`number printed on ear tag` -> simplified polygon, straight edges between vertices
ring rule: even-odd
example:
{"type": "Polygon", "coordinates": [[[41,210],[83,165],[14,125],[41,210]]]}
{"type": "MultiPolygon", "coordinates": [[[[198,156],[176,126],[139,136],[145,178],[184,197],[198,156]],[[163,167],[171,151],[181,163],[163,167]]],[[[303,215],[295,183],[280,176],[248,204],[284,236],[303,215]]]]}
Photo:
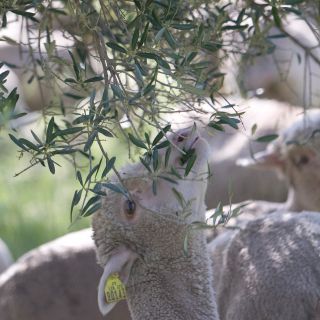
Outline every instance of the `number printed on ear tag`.
{"type": "Polygon", "coordinates": [[[121,280],[120,281],[119,274],[115,273],[110,275],[106,281],[105,286],[105,293],[106,301],[107,303],[111,303],[126,299],[126,292],[125,287],[121,280]]]}

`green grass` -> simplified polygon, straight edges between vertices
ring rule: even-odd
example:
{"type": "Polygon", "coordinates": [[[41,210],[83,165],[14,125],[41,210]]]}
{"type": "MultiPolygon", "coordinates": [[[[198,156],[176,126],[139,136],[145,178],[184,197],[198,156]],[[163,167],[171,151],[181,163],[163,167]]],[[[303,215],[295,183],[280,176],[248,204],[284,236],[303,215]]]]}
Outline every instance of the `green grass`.
{"type": "Polygon", "coordinates": [[[15,178],[14,174],[25,167],[28,164],[27,159],[18,160],[17,148],[7,138],[3,132],[0,143],[0,237],[7,243],[15,259],[27,251],[43,243],[69,232],[89,226],[91,219],[83,219],[70,229],[68,228],[70,224],[69,215],[71,198],[76,187],[76,183],[71,165],[58,169],[55,175],[50,174],[47,168],[39,167],[33,168],[15,178]]]}
{"type": "MultiPolygon", "coordinates": [[[[0,137],[0,237],[6,242],[12,253],[15,259],[24,253],[44,243],[69,232],[90,226],[90,218],[84,218],[77,222],[70,229],[70,209],[71,201],[75,189],[79,187],[75,179],[74,170],[71,164],[65,161],[58,161],[62,166],[62,168],[57,167],[55,175],[50,174],[48,169],[41,166],[35,167],[23,173],[17,177],[13,175],[25,168],[29,163],[29,158],[26,154],[22,159],[18,159],[17,148],[8,137],[7,132],[2,131],[0,137]]],[[[119,141],[115,139],[108,143],[108,152],[114,149],[118,156],[118,167],[125,159],[125,152],[122,146],[119,147],[119,141]]]]}

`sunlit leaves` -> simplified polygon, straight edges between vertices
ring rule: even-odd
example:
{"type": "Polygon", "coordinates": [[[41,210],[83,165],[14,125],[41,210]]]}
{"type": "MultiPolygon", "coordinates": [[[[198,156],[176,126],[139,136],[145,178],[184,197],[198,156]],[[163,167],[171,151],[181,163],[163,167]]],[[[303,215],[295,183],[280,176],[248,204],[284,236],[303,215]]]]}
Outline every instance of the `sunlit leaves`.
{"type": "MultiPolygon", "coordinates": [[[[231,3],[188,1],[190,2],[141,0],[108,2],[100,1],[98,6],[89,1],[77,1],[71,0],[56,8],[42,1],[13,2],[12,6],[1,6],[2,28],[10,23],[7,13],[18,15],[32,31],[32,37],[42,34],[45,48],[41,53],[37,42],[36,49],[29,43],[26,51],[18,39],[3,36],[1,40],[12,46],[21,47],[21,52],[28,52],[27,75],[27,84],[44,84],[50,88],[54,97],[51,102],[46,102],[43,111],[45,127],[41,134],[33,131],[27,138],[16,132],[11,132],[9,137],[18,148],[21,155],[27,154],[30,159],[31,167],[38,164],[45,166],[52,174],[57,172],[61,159],[65,159],[75,167],[74,173],[80,185],[72,200],[72,208],[77,206],[80,216],[88,216],[100,208],[100,199],[105,189],[124,194],[123,186],[111,183],[103,186],[110,174],[116,174],[116,158],[109,155],[109,140],[113,139],[120,143],[120,136],[126,140],[130,157],[138,160],[152,178],[152,190],[156,194],[158,190],[158,182],[163,180],[173,184],[181,179],[188,179],[198,158],[194,150],[183,150],[180,167],[169,166],[173,149],[166,137],[171,129],[162,122],[166,112],[174,112],[176,106],[186,105],[191,111],[196,111],[195,106],[208,97],[216,98],[223,83],[224,74],[220,67],[222,62],[232,54],[242,54],[247,43],[253,46],[247,55],[259,55],[274,50],[271,39],[287,36],[283,31],[271,36],[268,32],[273,25],[281,28],[287,11],[298,15],[305,2],[300,0],[274,1],[241,6],[233,8],[231,3]],[[60,31],[73,44],[64,46],[54,37],[52,26],[63,17],[69,17],[69,23],[59,25],[60,31]],[[59,54],[62,47],[65,54],[59,54]],[[79,156],[87,162],[79,161],[79,156]],[[99,68],[93,67],[95,61],[99,68]]],[[[23,116],[24,112],[14,111],[19,97],[18,90],[5,88],[10,71],[1,69],[5,64],[0,64],[0,127],[7,126],[8,122],[23,116]]],[[[214,108],[207,122],[209,128],[222,132],[231,128],[237,130],[241,125],[240,113],[232,112],[233,104],[218,111],[214,108]]],[[[275,134],[251,139],[256,142],[267,143],[275,139],[275,134]]],[[[251,128],[252,136],[256,134],[257,126],[251,128]]],[[[11,69],[17,66],[7,64],[11,69]]],[[[50,98],[45,91],[44,98],[50,98]]]]}
{"type": "Polygon", "coordinates": [[[11,10],[11,12],[15,13],[17,15],[25,17],[33,21],[38,23],[39,21],[39,20],[35,18],[35,13],[30,12],[26,11],[19,10],[15,9],[17,10],[11,10]]]}
{"type": "Polygon", "coordinates": [[[113,42],[109,42],[108,41],[107,46],[113,49],[114,50],[118,51],[118,52],[126,54],[127,52],[127,50],[125,48],[118,44],[113,42]]]}
{"type": "Polygon", "coordinates": [[[76,80],[80,81],[80,69],[78,64],[72,52],[73,51],[68,50],[68,52],[72,60],[73,65],[73,69],[76,76],[76,80]]]}
{"type": "Polygon", "coordinates": [[[112,157],[111,159],[106,160],[106,165],[104,170],[101,176],[101,178],[104,178],[111,170],[114,166],[115,165],[116,157],[112,157]]]}
{"type": "Polygon", "coordinates": [[[254,141],[265,143],[268,143],[278,138],[278,135],[276,134],[269,134],[271,135],[267,135],[259,137],[254,141]]]}
{"type": "Polygon", "coordinates": [[[131,134],[129,132],[129,135],[128,135],[131,142],[135,145],[140,148],[147,149],[147,147],[143,142],[143,141],[137,138],[131,134]]]}
{"type": "Polygon", "coordinates": [[[127,197],[127,191],[122,187],[124,186],[114,184],[112,183],[103,183],[102,186],[111,190],[114,192],[119,193],[127,197]]]}
{"type": "Polygon", "coordinates": [[[84,152],[87,152],[91,147],[98,133],[98,130],[95,130],[91,132],[84,146],[84,152]]]}
{"type": "Polygon", "coordinates": [[[164,127],[156,136],[152,142],[152,146],[156,146],[164,136],[164,134],[168,132],[170,130],[171,126],[172,125],[168,125],[164,127]]]}

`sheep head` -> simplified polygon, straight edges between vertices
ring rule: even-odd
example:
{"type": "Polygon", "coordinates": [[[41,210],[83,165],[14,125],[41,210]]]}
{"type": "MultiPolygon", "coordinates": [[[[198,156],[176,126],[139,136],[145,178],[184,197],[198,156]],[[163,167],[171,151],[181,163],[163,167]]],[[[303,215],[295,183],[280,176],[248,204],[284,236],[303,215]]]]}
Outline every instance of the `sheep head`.
{"type": "MultiPolygon", "coordinates": [[[[169,139],[173,148],[169,160],[168,167],[172,166],[183,176],[186,165],[183,160],[185,155],[183,151],[193,149],[197,156],[193,166],[187,177],[180,179],[174,184],[166,179],[159,179],[157,185],[157,194],[153,194],[152,185],[153,176],[141,163],[129,165],[123,168],[120,173],[122,182],[128,193],[124,194],[118,193],[111,190],[105,190],[107,196],[103,197],[101,210],[93,216],[94,241],[97,247],[98,260],[104,269],[99,285],[98,302],[101,313],[106,314],[113,308],[116,303],[107,303],[104,294],[105,283],[111,274],[118,273],[124,285],[130,280],[130,273],[136,260],[140,259],[146,264],[151,264],[157,261],[168,261],[178,255],[183,255],[183,244],[188,224],[195,220],[203,220],[205,215],[204,199],[207,182],[203,175],[207,170],[208,146],[206,141],[201,138],[196,129],[183,129],[171,135],[169,139]],[[184,207],[172,190],[173,186],[186,203],[184,207]]],[[[163,165],[160,174],[166,175],[166,169],[163,165]]],[[[113,177],[113,183],[118,183],[117,178],[113,177]]],[[[160,149],[160,156],[164,154],[160,149]]]]}
{"type": "Polygon", "coordinates": [[[289,185],[295,192],[295,196],[299,204],[297,210],[309,210],[320,211],[320,194],[315,190],[319,190],[320,182],[320,110],[312,109],[307,111],[305,115],[301,115],[292,125],[279,134],[279,138],[269,145],[266,150],[258,153],[254,155],[254,159],[241,159],[236,163],[242,166],[250,166],[258,168],[268,168],[275,169],[279,172],[281,176],[288,180],[289,185]]]}

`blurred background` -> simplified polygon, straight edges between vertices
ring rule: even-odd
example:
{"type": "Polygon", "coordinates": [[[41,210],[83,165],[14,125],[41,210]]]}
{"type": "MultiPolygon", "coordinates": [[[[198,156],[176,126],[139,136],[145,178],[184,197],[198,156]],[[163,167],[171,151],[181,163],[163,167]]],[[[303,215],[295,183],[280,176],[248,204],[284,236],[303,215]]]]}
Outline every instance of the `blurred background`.
{"type": "MultiPolygon", "coordinates": [[[[16,259],[24,253],[42,244],[72,231],[80,230],[90,225],[90,218],[82,218],[71,225],[70,218],[70,207],[74,191],[77,186],[74,169],[69,162],[57,168],[55,175],[52,175],[47,168],[41,166],[37,166],[17,176],[14,175],[29,166],[28,158],[19,158],[19,154],[17,148],[7,136],[10,131],[3,129],[0,134],[0,189],[0,230],[1,238],[5,241],[12,252],[14,259],[16,259]]],[[[111,155],[116,153],[118,161],[117,166],[121,166],[126,160],[126,152],[124,147],[119,146],[119,142],[110,142],[108,147],[111,155]]]]}
{"type": "Polygon", "coordinates": [[[12,252],[14,259],[16,259],[24,253],[44,243],[68,232],[80,229],[89,226],[89,219],[84,219],[71,226],[70,223],[70,206],[73,194],[76,184],[73,171],[71,167],[66,166],[59,168],[54,176],[48,172],[47,168],[41,167],[36,167],[16,177],[15,176],[16,172],[28,166],[26,159],[19,159],[19,155],[16,147],[8,138],[8,132],[4,130],[1,133],[0,146],[1,150],[0,157],[0,177],[1,181],[0,185],[0,235],[7,244],[12,252]]]}

